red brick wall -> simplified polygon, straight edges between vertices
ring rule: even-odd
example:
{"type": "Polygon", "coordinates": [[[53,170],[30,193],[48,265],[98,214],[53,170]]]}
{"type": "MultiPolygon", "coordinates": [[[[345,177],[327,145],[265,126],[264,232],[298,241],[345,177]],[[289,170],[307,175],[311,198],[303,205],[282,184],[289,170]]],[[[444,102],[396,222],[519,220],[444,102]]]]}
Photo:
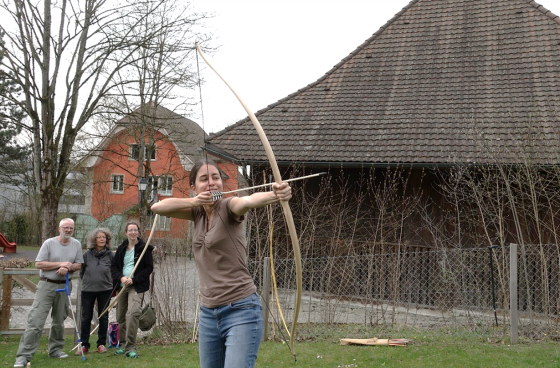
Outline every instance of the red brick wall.
{"type": "MultiPolygon", "coordinates": [[[[139,143],[124,130],[114,136],[106,147],[98,164],[93,168],[92,215],[99,221],[105,220],[114,214],[120,214],[132,208],[138,204],[138,161],[129,158],[129,145],[139,143]],[[123,193],[111,193],[111,177],[112,173],[124,175],[124,188],[123,193]]],[[[151,170],[156,176],[164,175],[173,176],[173,188],[171,196],[159,195],[160,199],[172,197],[181,198],[190,196],[189,177],[189,172],[185,171],[181,163],[174,144],[159,132],[155,134],[156,149],[156,160],[151,162],[151,170]]],[[[188,221],[177,219],[171,219],[171,231],[155,231],[154,238],[186,238],[188,226],[188,221]]],[[[229,178],[224,181],[224,191],[238,189],[238,166],[229,162],[218,162],[219,168],[225,172],[229,178]]],[[[130,214],[130,219],[137,219],[138,213],[134,212],[130,214]]],[[[121,229],[111,229],[116,232],[121,229]]],[[[147,235],[150,229],[145,229],[147,235]]],[[[144,142],[148,142],[147,135],[144,142]]]]}
{"type": "MultiPolygon", "coordinates": [[[[129,136],[125,129],[114,136],[102,154],[102,159],[94,169],[93,174],[92,215],[101,222],[114,214],[120,214],[132,208],[139,203],[138,190],[138,161],[129,158],[129,144],[138,144],[134,137],[129,136]],[[112,173],[124,175],[124,193],[111,193],[111,177],[112,173]]],[[[156,132],[155,136],[156,148],[156,159],[150,163],[152,172],[157,176],[162,175],[173,176],[173,184],[172,197],[182,198],[188,196],[190,192],[188,183],[189,173],[183,169],[178,155],[174,145],[160,133],[156,132]]],[[[187,228],[185,221],[173,219],[171,223],[171,235],[173,238],[183,236],[187,228]]],[[[170,232],[162,231],[153,235],[160,237],[169,237],[170,232]]],[[[131,218],[138,217],[137,213],[131,214],[131,218]]],[[[168,198],[160,194],[160,198],[168,198]]],[[[145,142],[149,142],[147,136],[145,142]]]]}

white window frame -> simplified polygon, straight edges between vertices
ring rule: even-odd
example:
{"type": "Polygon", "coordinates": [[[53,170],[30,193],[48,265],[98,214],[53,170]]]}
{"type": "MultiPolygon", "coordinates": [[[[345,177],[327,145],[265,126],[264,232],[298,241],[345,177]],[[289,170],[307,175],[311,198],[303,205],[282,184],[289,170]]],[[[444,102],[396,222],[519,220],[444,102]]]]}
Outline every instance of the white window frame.
{"type": "Polygon", "coordinates": [[[157,180],[157,184],[158,194],[164,196],[172,196],[173,192],[173,176],[169,176],[161,175],[163,176],[159,176],[157,180]]]}
{"type": "Polygon", "coordinates": [[[111,193],[118,194],[123,194],[124,192],[124,174],[111,174],[110,191],[111,193]],[[115,189],[115,184],[117,184],[118,183],[119,188],[115,189]],[[118,182],[114,179],[119,178],[117,177],[121,178],[118,182]]]}
{"type": "MultiPolygon", "coordinates": [[[[130,144],[129,147],[129,161],[138,161],[138,157],[134,157],[134,152],[135,148],[137,148],[139,153],[140,145],[141,144],[130,144]]],[[[149,161],[156,161],[156,157],[157,157],[156,153],[157,149],[154,145],[154,149],[152,152],[152,157],[149,161]]],[[[148,153],[148,148],[145,144],[144,147],[144,161],[148,161],[146,160],[148,153]]]]}
{"type": "Polygon", "coordinates": [[[170,231],[171,229],[171,217],[164,216],[160,215],[158,219],[158,222],[155,229],[157,231],[170,231]]]}

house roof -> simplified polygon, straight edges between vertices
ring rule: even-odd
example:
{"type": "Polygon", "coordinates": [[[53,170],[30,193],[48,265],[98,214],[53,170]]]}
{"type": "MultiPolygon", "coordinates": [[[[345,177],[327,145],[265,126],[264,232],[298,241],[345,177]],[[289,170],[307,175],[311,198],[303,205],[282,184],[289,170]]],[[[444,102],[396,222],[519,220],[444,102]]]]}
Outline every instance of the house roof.
{"type": "MultiPolygon", "coordinates": [[[[515,163],[528,159],[549,165],[560,162],[560,18],[533,1],[521,0],[413,0],[366,41],[318,80],[256,113],[270,141],[278,161],[326,164],[382,164],[403,163],[423,165],[453,164],[457,162],[480,163],[502,162],[515,163]]],[[[242,161],[254,162],[267,161],[259,139],[248,117],[210,137],[210,142],[242,161]]]]}
{"type": "Polygon", "coordinates": [[[139,108],[121,118],[107,135],[100,143],[83,161],[82,167],[91,167],[96,165],[99,161],[103,152],[110,141],[117,134],[122,131],[130,128],[134,129],[143,121],[170,139],[177,151],[182,165],[185,170],[189,171],[196,160],[202,156],[201,148],[204,144],[204,140],[206,136],[203,130],[197,123],[174,112],[162,106],[156,106],[155,108],[151,107],[143,110],[139,108]]]}

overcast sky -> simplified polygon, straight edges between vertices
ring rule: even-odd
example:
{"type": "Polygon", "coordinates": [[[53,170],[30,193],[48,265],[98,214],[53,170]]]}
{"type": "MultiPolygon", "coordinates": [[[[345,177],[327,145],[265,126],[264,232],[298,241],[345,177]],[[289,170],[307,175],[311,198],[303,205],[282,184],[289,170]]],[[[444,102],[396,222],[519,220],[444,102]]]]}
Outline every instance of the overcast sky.
{"type": "MultiPolygon", "coordinates": [[[[411,1],[409,0],[275,0],[193,0],[194,10],[209,12],[216,15],[207,21],[208,29],[214,36],[213,46],[219,46],[219,50],[210,58],[214,66],[238,93],[254,113],[315,81],[354,50],[411,1]]],[[[247,116],[241,105],[221,80],[208,68],[202,68],[201,73],[206,82],[202,87],[202,102],[204,114],[204,124],[200,116],[200,106],[191,118],[199,123],[208,132],[216,132],[247,116]]],[[[557,15],[560,15],[560,0],[535,0],[557,15]]]]}

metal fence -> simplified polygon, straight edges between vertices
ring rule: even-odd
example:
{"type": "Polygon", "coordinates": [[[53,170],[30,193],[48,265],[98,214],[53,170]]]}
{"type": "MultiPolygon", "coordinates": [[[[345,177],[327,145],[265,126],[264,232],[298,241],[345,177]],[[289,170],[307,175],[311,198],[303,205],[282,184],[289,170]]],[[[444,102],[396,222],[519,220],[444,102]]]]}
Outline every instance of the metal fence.
{"type": "MultiPolygon", "coordinates": [[[[497,322],[500,326],[509,326],[509,247],[499,247],[491,250],[487,248],[467,249],[449,249],[342,257],[303,259],[303,294],[299,322],[328,324],[345,323],[356,323],[368,326],[389,325],[410,326],[426,328],[459,326],[476,329],[482,325],[491,326],[497,322]],[[494,299],[496,310],[494,315],[494,299]]],[[[518,305],[520,333],[524,334],[557,329],[559,300],[558,282],[560,278],[558,249],[556,245],[532,245],[519,247],[518,270],[518,305]]],[[[278,298],[286,320],[292,321],[295,296],[295,267],[292,259],[280,259],[274,261],[275,275],[278,285],[278,296],[274,295],[270,309],[276,322],[282,320],[274,298],[278,298]]],[[[250,264],[254,275],[262,274],[262,262],[254,262],[250,264]]],[[[260,275],[256,281],[259,286],[260,275]]]]}
{"type": "MultiPolygon", "coordinates": [[[[509,314],[510,256],[509,247],[499,247],[491,251],[487,248],[430,250],[341,257],[311,258],[303,259],[303,297],[298,323],[298,338],[303,339],[317,337],[317,327],[346,323],[367,327],[386,326],[408,326],[422,328],[459,327],[475,330],[481,326],[499,325],[506,328],[510,325],[509,314]],[[497,307],[494,315],[494,299],[497,307]]],[[[558,331],[560,306],[560,248],[556,245],[519,245],[518,272],[518,318],[520,335],[558,331]]],[[[198,314],[198,274],[194,260],[184,257],[168,257],[157,265],[155,272],[154,303],[158,313],[158,325],[174,333],[178,330],[192,330],[198,314]]],[[[274,259],[274,274],[279,289],[276,294],[273,290],[266,312],[272,314],[270,334],[276,336],[278,327],[283,324],[278,305],[282,307],[284,318],[288,327],[293,318],[295,298],[295,266],[292,259],[274,259]]],[[[249,268],[261,293],[263,274],[263,261],[249,261],[249,268]]],[[[331,334],[327,327],[322,334],[331,334]]]]}

